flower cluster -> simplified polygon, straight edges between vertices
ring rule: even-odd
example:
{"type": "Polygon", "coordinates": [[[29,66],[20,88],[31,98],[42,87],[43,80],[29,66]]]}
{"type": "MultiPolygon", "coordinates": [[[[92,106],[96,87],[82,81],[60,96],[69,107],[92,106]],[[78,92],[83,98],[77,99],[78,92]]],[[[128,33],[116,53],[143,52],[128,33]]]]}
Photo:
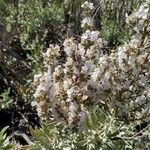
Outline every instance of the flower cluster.
{"type": "MultiPolygon", "coordinates": [[[[113,114],[118,117],[121,117],[127,121],[134,119],[145,118],[150,114],[150,68],[150,40],[149,36],[150,30],[150,2],[146,1],[137,12],[129,16],[128,22],[133,21],[131,18],[136,18],[136,26],[132,29],[137,29],[135,34],[131,37],[130,41],[121,46],[115,50],[112,50],[110,54],[104,54],[100,52],[102,45],[102,41],[99,37],[99,31],[93,31],[90,29],[91,23],[87,22],[82,25],[85,31],[82,35],[80,43],[71,38],[65,40],[63,44],[63,49],[66,54],[66,59],[65,63],[60,63],[59,59],[61,54],[62,49],[58,45],[54,46],[51,45],[47,52],[43,54],[47,71],[41,75],[35,76],[35,83],[37,87],[34,97],[35,97],[35,103],[39,114],[43,119],[50,111],[56,120],[60,120],[68,123],[72,128],[74,123],[80,125],[85,118],[89,107],[95,103],[106,105],[113,114]]],[[[88,11],[94,9],[92,3],[85,2],[82,6],[82,8],[88,11]]]]}
{"type": "Polygon", "coordinates": [[[92,28],[94,25],[93,19],[91,15],[91,12],[94,8],[93,3],[91,3],[87,1],[85,1],[81,6],[81,7],[83,10],[82,17],[83,15],[83,20],[81,22],[81,27],[84,28],[90,28],[88,27],[92,28]]]}
{"type": "Polygon", "coordinates": [[[149,95],[150,87],[150,46],[150,35],[149,37],[150,29],[150,2],[146,1],[139,9],[139,10],[131,15],[127,20],[128,24],[131,21],[134,25],[133,29],[134,33],[129,42],[127,42],[123,45],[117,48],[116,50],[112,51],[110,55],[104,55],[100,56],[98,65],[95,69],[92,76],[92,81],[96,81],[97,85],[96,90],[99,95],[96,99],[108,105],[112,113],[117,116],[121,117],[127,121],[134,120],[147,119],[150,114],[149,108],[150,104],[150,93],[149,95]]]}

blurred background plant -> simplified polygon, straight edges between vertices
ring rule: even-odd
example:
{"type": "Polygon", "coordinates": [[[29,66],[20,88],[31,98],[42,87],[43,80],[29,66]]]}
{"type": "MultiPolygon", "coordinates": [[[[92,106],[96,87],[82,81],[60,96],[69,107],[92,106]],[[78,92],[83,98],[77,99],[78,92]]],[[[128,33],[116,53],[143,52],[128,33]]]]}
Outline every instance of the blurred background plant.
{"type": "Polygon", "coordinates": [[[0,150],[11,150],[15,148],[15,145],[10,143],[9,139],[6,134],[5,132],[8,127],[3,128],[0,132],[0,150]]]}
{"type": "Polygon", "coordinates": [[[9,96],[10,92],[10,89],[6,90],[0,95],[0,108],[2,109],[11,107],[9,106],[12,105],[13,99],[9,96]]]}

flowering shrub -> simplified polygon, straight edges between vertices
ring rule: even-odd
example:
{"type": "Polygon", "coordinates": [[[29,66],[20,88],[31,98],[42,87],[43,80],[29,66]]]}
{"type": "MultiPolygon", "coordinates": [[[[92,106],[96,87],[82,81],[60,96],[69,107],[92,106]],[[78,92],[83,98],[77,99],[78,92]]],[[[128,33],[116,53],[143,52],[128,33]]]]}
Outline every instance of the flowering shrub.
{"type": "Polygon", "coordinates": [[[32,104],[37,106],[37,110],[40,117],[43,119],[49,118],[49,112],[51,112],[54,118],[59,121],[67,122],[73,128],[74,124],[80,126],[84,121],[88,113],[89,108],[94,104],[102,104],[108,107],[109,112],[127,122],[135,120],[148,119],[150,112],[149,113],[150,97],[150,69],[149,71],[150,63],[150,41],[149,37],[150,31],[150,2],[146,0],[140,7],[138,11],[134,13],[127,18],[127,23],[132,26],[133,33],[129,41],[115,50],[112,50],[110,54],[104,54],[101,50],[103,43],[101,38],[99,38],[99,32],[94,29],[92,17],[91,18],[90,13],[94,8],[92,4],[88,2],[86,2],[81,6],[83,10],[83,20],[81,23],[84,33],[82,34],[80,43],[72,38],[66,39],[63,44],[63,46],[55,45],[50,45],[47,52],[43,53],[44,63],[44,67],[47,70],[42,74],[35,75],[35,79],[34,82],[37,86],[35,94],[34,93],[35,100],[32,104]]]}

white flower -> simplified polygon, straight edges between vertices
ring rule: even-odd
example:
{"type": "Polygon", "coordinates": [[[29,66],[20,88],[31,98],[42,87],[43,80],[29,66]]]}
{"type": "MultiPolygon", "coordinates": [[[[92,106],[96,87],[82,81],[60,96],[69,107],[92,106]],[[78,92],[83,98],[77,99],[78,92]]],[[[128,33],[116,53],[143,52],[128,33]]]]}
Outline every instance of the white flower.
{"type": "Polygon", "coordinates": [[[64,74],[69,74],[70,73],[70,69],[71,68],[67,67],[63,69],[64,74]]]}
{"type": "Polygon", "coordinates": [[[118,50],[118,59],[119,65],[121,69],[125,69],[124,66],[125,68],[124,64],[125,66],[124,62],[127,60],[126,47],[119,47],[118,50]]]}
{"type": "Polygon", "coordinates": [[[133,54],[129,56],[128,63],[130,65],[133,67],[135,67],[135,62],[137,59],[137,55],[133,53],[133,54]]]}
{"type": "Polygon", "coordinates": [[[94,8],[93,3],[91,3],[87,1],[84,2],[84,7],[89,8],[91,10],[95,9],[94,8]]]}
{"type": "Polygon", "coordinates": [[[87,17],[83,19],[81,23],[81,27],[85,27],[86,25],[89,26],[93,26],[93,19],[91,17],[87,17]]]}
{"type": "Polygon", "coordinates": [[[85,66],[82,66],[81,70],[81,74],[87,74],[88,72],[88,68],[85,64],[85,66]]]}
{"type": "Polygon", "coordinates": [[[94,50],[96,49],[88,48],[86,52],[86,55],[85,56],[90,59],[91,58],[94,56],[95,52],[94,50]]]}
{"type": "Polygon", "coordinates": [[[138,24],[132,29],[134,30],[138,33],[141,33],[139,32],[143,29],[144,25],[144,20],[139,20],[138,24]]]}
{"type": "Polygon", "coordinates": [[[103,45],[103,43],[102,38],[98,38],[95,42],[97,45],[98,46],[101,48],[103,45]]]}
{"type": "Polygon", "coordinates": [[[93,3],[89,3],[89,7],[91,11],[92,10],[94,9],[93,3]]]}
{"type": "Polygon", "coordinates": [[[51,74],[49,72],[45,72],[44,75],[45,82],[50,82],[51,80],[51,74]]]}
{"type": "Polygon", "coordinates": [[[93,10],[94,8],[93,3],[91,3],[87,1],[86,1],[81,5],[81,9],[82,8],[93,10]]]}
{"type": "Polygon", "coordinates": [[[81,8],[84,8],[85,6],[85,4],[83,4],[82,3],[81,8]]]}
{"type": "Polygon", "coordinates": [[[132,38],[130,42],[130,46],[134,48],[137,48],[139,46],[141,38],[141,34],[139,34],[141,33],[137,34],[134,36],[132,38]]]}
{"type": "Polygon", "coordinates": [[[149,8],[145,8],[144,4],[143,6],[142,4],[140,8],[135,14],[135,16],[136,16],[143,19],[144,20],[146,20],[148,16],[148,14],[149,8]]]}
{"type": "Polygon", "coordinates": [[[76,112],[78,109],[78,104],[75,102],[71,102],[69,106],[69,111],[72,112],[76,112]]]}
{"type": "Polygon", "coordinates": [[[107,61],[108,59],[108,55],[102,55],[104,56],[100,56],[99,59],[98,64],[101,65],[105,65],[109,62],[107,61]]]}
{"type": "Polygon", "coordinates": [[[82,100],[85,100],[89,97],[87,95],[83,95],[82,100]]]}
{"type": "Polygon", "coordinates": [[[75,92],[73,88],[71,88],[67,90],[67,92],[68,98],[72,99],[75,92]]]}
{"type": "Polygon", "coordinates": [[[90,34],[90,40],[92,41],[96,41],[98,38],[100,32],[98,31],[92,31],[90,34]]]}
{"type": "Polygon", "coordinates": [[[79,73],[79,68],[74,66],[73,69],[73,74],[78,75],[79,73]]]}
{"type": "Polygon", "coordinates": [[[31,104],[32,108],[33,107],[37,105],[37,102],[36,101],[32,101],[31,104]]]}
{"type": "Polygon", "coordinates": [[[34,94],[33,95],[33,96],[35,99],[41,96],[41,94],[39,90],[39,88],[37,88],[34,94]]]}
{"type": "Polygon", "coordinates": [[[85,33],[82,34],[81,39],[85,40],[89,39],[91,32],[90,30],[86,30],[85,33]]]}
{"type": "Polygon", "coordinates": [[[84,40],[88,40],[88,39],[92,41],[96,42],[98,38],[100,32],[98,31],[93,31],[91,32],[90,30],[86,30],[86,32],[82,34],[81,38],[84,42],[84,40]]]}
{"type": "Polygon", "coordinates": [[[37,111],[39,116],[43,115],[42,114],[42,110],[41,107],[37,107],[37,111]]]}
{"type": "Polygon", "coordinates": [[[41,77],[43,75],[41,74],[36,74],[38,75],[34,75],[34,82],[37,83],[41,77]]]}
{"type": "Polygon", "coordinates": [[[95,68],[95,69],[91,77],[94,82],[96,82],[99,78],[100,73],[100,69],[99,68],[95,68]]]}
{"type": "Polygon", "coordinates": [[[63,74],[62,67],[61,65],[57,65],[59,66],[55,67],[55,71],[53,73],[53,78],[61,76],[62,72],[63,74]]]}
{"type": "MultiPolygon", "coordinates": [[[[78,45],[78,55],[81,55],[83,59],[85,51],[85,47],[80,43],[78,45]]],[[[82,40],[82,37],[81,38],[82,40]]],[[[83,40],[84,40],[84,39],[83,38],[83,40]]]]}
{"type": "Polygon", "coordinates": [[[87,67],[91,72],[93,70],[94,66],[94,62],[91,60],[89,60],[85,62],[85,66],[87,66],[87,67]]]}
{"type": "Polygon", "coordinates": [[[135,101],[140,104],[140,105],[145,103],[146,97],[144,95],[140,95],[142,96],[137,97],[135,101]]]}
{"type": "Polygon", "coordinates": [[[63,86],[65,91],[70,88],[70,87],[72,83],[71,79],[68,79],[63,81],[63,86]]]}
{"type": "Polygon", "coordinates": [[[67,56],[71,57],[72,53],[77,49],[77,45],[73,42],[73,38],[69,38],[71,39],[66,39],[63,44],[64,48],[65,53],[66,51],[67,56]]]}
{"type": "Polygon", "coordinates": [[[66,62],[66,66],[72,66],[73,64],[73,59],[70,57],[68,57],[66,62]]]}
{"type": "Polygon", "coordinates": [[[143,75],[139,75],[139,84],[144,87],[145,86],[146,86],[147,81],[145,76],[143,75]]]}

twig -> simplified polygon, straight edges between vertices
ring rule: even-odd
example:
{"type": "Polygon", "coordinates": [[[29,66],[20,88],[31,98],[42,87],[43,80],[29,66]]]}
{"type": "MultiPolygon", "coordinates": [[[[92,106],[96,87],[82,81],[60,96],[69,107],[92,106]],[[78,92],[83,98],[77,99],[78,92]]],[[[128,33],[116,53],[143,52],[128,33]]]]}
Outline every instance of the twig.
{"type": "Polygon", "coordinates": [[[126,140],[131,140],[135,138],[135,137],[139,137],[137,136],[142,137],[140,136],[138,136],[142,133],[147,129],[150,127],[150,124],[144,128],[137,133],[130,137],[116,137],[118,138],[126,140]]]}

